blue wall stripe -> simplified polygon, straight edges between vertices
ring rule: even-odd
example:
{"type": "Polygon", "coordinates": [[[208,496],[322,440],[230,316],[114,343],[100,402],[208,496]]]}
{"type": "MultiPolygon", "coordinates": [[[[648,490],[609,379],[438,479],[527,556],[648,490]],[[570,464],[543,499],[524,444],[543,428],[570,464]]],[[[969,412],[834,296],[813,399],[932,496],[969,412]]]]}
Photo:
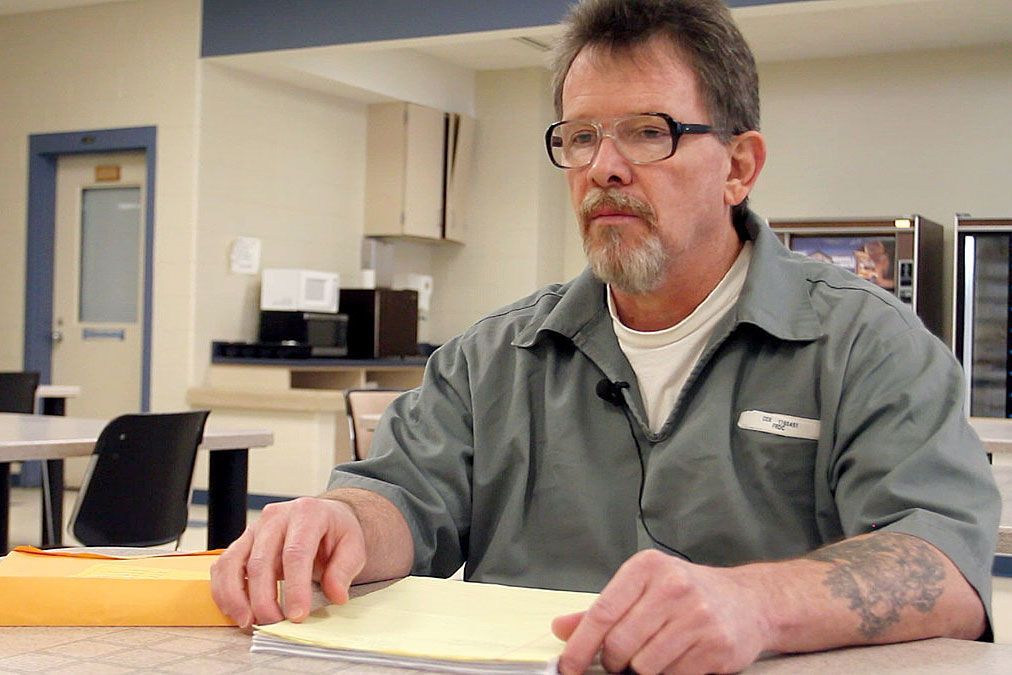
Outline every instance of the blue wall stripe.
{"type": "Polygon", "coordinates": [[[1004,554],[996,554],[993,562],[992,571],[992,576],[1010,578],[1012,578],[1012,555],[1004,554]]]}
{"type": "MultiPolygon", "coordinates": [[[[218,56],[285,49],[311,47],[543,26],[559,23],[573,0],[250,0],[203,0],[201,56],[218,56]]],[[[731,8],[768,4],[782,4],[804,0],[727,0],[731,8]]]]}
{"type": "Polygon", "coordinates": [[[52,330],[53,310],[52,306],[55,228],[56,159],[61,155],[142,150],[146,154],[146,199],[143,338],[142,343],[141,411],[150,409],[150,372],[153,305],[153,274],[155,179],[157,132],[156,126],[29,135],[29,143],[25,326],[24,331],[24,369],[40,371],[43,383],[51,383],[51,357],[50,334],[52,330]]]}
{"type": "MultiPolygon", "coordinates": [[[[247,495],[247,510],[262,510],[267,504],[294,500],[297,496],[283,496],[251,493],[247,495]]],[[[191,496],[191,503],[197,505],[208,505],[208,494],[206,489],[193,489],[191,496]]]]}

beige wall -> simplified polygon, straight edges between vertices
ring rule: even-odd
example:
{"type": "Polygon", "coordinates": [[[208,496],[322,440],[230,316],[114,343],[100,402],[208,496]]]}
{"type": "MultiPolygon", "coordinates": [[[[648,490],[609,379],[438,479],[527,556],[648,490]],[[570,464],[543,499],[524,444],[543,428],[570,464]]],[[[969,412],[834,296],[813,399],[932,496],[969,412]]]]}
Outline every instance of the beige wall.
{"type": "Polygon", "coordinates": [[[956,212],[980,216],[1012,216],[1012,200],[1009,196],[1009,159],[1012,155],[1012,135],[1009,131],[1012,107],[1012,47],[999,48],[965,49],[769,65],[761,69],[764,129],[770,148],[769,161],[754,195],[754,206],[766,217],[890,216],[917,213],[942,224],[946,231],[945,268],[938,271],[938,283],[944,284],[947,316],[951,301],[953,220],[956,212]]]}
{"type": "Polygon", "coordinates": [[[200,0],[145,0],[84,7],[77,9],[0,17],[0,196],[0,300],[0,369],[22,367],[27,177],[27,137],[32,134],[134,126],[156,126],[158,130],[155,224],[154,332],[152,362],[153,410],[183,406],[192,351],[192,338],[196,148],[196,106],[200,0]]]}
{"type": "MultiPolygon", "coordinates": [[[[954,213],[967,212],[977,216],[1012,216],[1012,200],[1009,196],[1009,159],[1012,155],[1012,135],[1009,131],[1012,107],[1012,47],[960,49],[760,65],[763,130],[770,149],[767,164],[753,194],[753,207],[767,218],[888,216],[918,213],[946,227],[946,264],[939,277],[951,299],[951,247],[954,213]]],[[[566,272],[573,275],[582,265],[582,253],[574,225],[566,233],[566,272]]]]}
{"type": "Polygon", "coordinates": [[[300,267],[338,272],[347,280],[358,273],[363,220],[366,107],[362,104],[313,92],[241,72],[206,63],[202,67],[200,130],[200,150],[196,304],[194,382],[201,382],[208,363],[211,340],[255,341],[259,303],[259,275],[232,274],[229,270],[229,250],[236,236],[256,237],[262,241],[262,267],[300,267]]]}
{"type": "MultiPolygon", "coordinates": [[[[22,355],[27,139],[28,134],[126,126],[158,126],[158,157],[153,408],[181,407],[187,386],[202,381],[211,339],[253,339],[255,331],[257,279],[228,273],[228,249],[236,235],[261,237],[264,264],[331,268],[352,276],[357,272],[364,205],[365,106],[198,61],[199,7],[197,0],[142,0],[52,12],[0,17],[0,257],[0,368],[20,368],[22,355]]],[[[1012,48],[1007,46],[765,65],[761,67],[765,130],[771,157],[754,197],[755,207],[769,217],[884,215],[917,211],[951,228],[953,212],[1010,216],[1007,182],[1012,136],[1006,130],[1012,102],[1012,48]]],[[[400,245],[395,259],[403,270],[434,274],[435,292],[426,338],[442,342],[485,313],[546,283],[570,278],[584,267],[562,175],[543,158],[542,132],[552,118],[547,75],[537,68],[478,73],[473,104],[478,118],[477,160],[470,201],[467,245],[400,245]]]]}
{"type": "Polygon", "coordinates": [[[477,130],[475,168],[467,211],[467,234],[465,246],[441,246],[433,252],[434,298],[438,298],[439,310],[433,312],[433,336],[440,340],[448,339],[491,310],[525,296],[546,283],[562,280],[562,230],[559,223],[564,203],[564,180],[546,159],[542,141],[544,130],[553,119],[547,72],[536,68],[480,72],[476,84],[477,130]]]}

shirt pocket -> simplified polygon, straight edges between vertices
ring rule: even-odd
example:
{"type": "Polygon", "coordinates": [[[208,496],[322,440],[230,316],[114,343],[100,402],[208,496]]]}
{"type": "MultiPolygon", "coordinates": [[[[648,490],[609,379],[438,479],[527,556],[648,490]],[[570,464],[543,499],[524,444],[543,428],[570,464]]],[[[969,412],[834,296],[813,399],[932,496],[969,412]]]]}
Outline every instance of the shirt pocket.
{"type": "Polygon", "coordinates": [[[766,420],[747,415],[744,424],[735,424],[732,452],[735,469],[744,490],[754,505],[762,504],[787,517],[789,513],[796,517],[802,511],[813,512],[815,496],[814,481],[815,464],[818,442],[818,420],[787,415],[762,413],[762,417],[772,417],[766,420]],[[788,422],[801,421],[797,427],[781,424],[786,417],[788,422]]]}

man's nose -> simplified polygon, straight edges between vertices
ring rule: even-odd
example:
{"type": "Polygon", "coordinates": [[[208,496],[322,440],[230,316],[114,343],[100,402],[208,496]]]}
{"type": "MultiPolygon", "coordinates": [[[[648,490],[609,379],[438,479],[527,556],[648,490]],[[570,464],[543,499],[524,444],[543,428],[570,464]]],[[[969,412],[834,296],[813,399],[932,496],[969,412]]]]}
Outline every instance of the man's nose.
{"type": "Polygon", "coordinates": [[[631,163],[624,157],[613,138],[609,135],[605,135],[602,139],[589,169],[588,178],[598,186],[605,187],[612,185],[627,185],[631,179],[631,163]]]}

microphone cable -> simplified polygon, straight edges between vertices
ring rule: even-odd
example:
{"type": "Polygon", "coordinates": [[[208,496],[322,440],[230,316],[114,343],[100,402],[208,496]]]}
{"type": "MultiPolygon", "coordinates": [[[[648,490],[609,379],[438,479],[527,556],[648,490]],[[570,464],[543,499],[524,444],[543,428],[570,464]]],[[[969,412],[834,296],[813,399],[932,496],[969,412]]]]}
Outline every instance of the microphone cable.
{"type": "Polygon", "coordinates": [[[643,501],[646,473],[645,460],[627,404],[621,390],[630,388],[629,383],[624,381],[611,381],[604,377],[596,385],[596,393],[599,398],[621,409],[636,447],[640,470],[640,477],[638,493],[638,506],[639,518],[647,535],[652,542],[666,552],[680,557],[688,562],[693,562],[689,556],[677,549],[666,544],[653,535],[647,523],[643,510],[643,501]]]}

